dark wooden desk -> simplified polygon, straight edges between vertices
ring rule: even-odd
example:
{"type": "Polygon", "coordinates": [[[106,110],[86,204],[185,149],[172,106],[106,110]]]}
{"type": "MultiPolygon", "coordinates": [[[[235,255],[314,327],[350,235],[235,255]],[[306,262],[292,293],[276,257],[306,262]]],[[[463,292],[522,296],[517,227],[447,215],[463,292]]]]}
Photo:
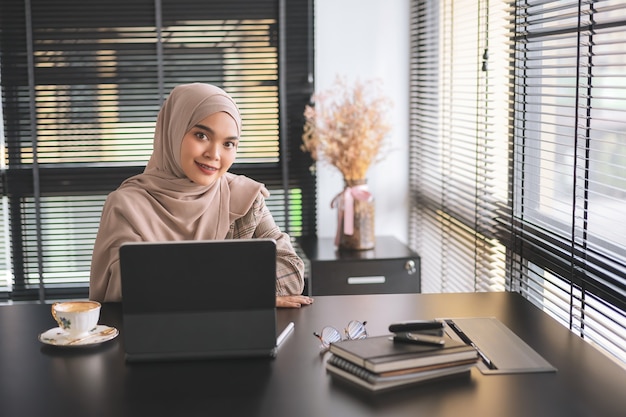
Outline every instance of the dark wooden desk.
{"type": "MultiPolygon", "coordinates": [[[[36,416],[243,416],[293,417],[304,416],[386,416],[460,416],[529,417],[626,416],[626,371],[515,293],[476,293],[472,294],[417,294],[332,296],[318,297],[314,305],[298,310],[279,310],[278,323],[281,328],[291,321],[295,321],[295,332],[287,339],[274,360],[234,360],[128,364],[124,360],[122,345],[124,335],[93,349],[63,349],[39,344],[37,335],[55,325],[50,315],[48,305],[24,305],[0,306],[0,415],[9,417],[36,416]],[[326,325],[343,326],[351,319],[366,320],[370,335],[386,334],[389,322],[408,319],[462,316],[496,316],[557,368],[557,373],[484,376],[477,370],[472,370],[471,378],[416,386],[382,395],[375,396],[332,381],[325,371],[318,342],[312,334],[326,325]]],[[[113,304],[102,307],[101,323],[121,327],[120,305],[113,304]]]]}

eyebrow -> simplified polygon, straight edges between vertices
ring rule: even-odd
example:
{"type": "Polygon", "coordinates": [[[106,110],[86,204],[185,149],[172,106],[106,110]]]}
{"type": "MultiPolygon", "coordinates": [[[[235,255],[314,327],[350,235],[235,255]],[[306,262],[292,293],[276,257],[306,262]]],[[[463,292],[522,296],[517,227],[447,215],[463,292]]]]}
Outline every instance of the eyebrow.
{"type": "MultiPolygon", "coordinates": [[[[197,124],[193,126],[196,128],[198,128],[204,130],[212,134],[216,133],[209,127],[201,124],[197,124]]],[[[229,140],[239,141],[239,137],[237,136],[231,136],[224,139],[229,140]]]]}

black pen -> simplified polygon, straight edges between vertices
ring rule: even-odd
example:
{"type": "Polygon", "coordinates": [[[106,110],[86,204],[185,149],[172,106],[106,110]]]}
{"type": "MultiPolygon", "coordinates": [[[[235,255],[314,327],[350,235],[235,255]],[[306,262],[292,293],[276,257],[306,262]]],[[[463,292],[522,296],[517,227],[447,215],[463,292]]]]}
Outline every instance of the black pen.
{"type": "Polygon", "coordinates": [[[473,347],[481,358],[483,363],[488,367],[486,368],[494,370],[498,368],[493,363],[480,349],[452,320],[445,320],[445,321],[459,337],[463,342],[473,347]]]}

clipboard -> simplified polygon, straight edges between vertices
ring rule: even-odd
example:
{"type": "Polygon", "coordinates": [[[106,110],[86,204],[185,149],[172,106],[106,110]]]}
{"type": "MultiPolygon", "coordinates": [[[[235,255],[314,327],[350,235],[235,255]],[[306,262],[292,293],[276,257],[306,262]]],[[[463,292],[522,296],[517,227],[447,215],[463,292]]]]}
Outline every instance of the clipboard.
{"type": "Polygon", "coordinates": [[[524,373],[557,372],[556,368],[547,361],[506,326],[495,317],[470,317],[466,318],[454,318],[442,319],[445,326],[444,330],[451,338],[462,341],[473,346],[477,349],[482,360],[477,363],[477,368],[484,374],[501,374],[524,373]]]}

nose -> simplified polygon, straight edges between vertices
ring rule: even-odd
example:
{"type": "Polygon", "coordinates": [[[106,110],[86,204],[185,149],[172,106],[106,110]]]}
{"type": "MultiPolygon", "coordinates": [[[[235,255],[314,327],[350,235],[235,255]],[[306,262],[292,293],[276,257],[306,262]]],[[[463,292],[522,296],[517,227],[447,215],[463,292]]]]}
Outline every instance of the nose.
{"type": "Polygon", "coordinates": [[[208,142],[206,146],[204,151],[203,156],[211,160],[219,160],[220,156],[219,155],[219,147],[211,142],[208,142]]]}

